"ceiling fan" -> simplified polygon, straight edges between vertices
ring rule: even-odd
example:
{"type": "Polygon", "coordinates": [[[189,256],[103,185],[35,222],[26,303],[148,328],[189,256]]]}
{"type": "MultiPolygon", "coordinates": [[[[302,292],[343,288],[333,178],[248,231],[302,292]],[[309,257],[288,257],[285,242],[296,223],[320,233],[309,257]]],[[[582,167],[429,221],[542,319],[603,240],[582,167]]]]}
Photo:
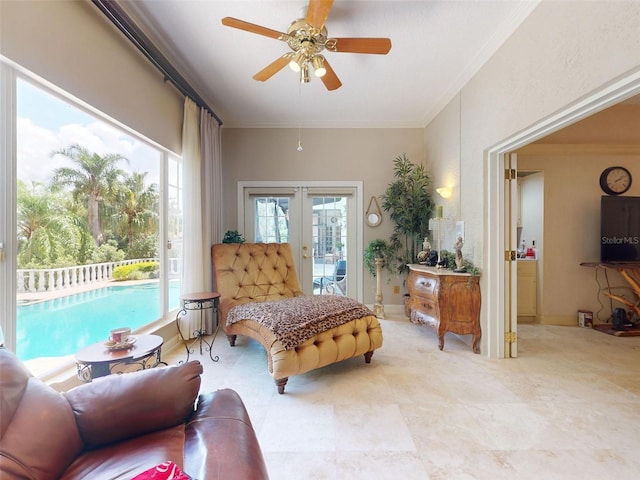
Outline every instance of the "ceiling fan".
{"type": "Polygon", "coordinates": [[[309,72],[312,67],[315,76],[320,77],[327,89],[331,91],[339,88],[342,84],[326,59],[321,53],[325,50],[332,52],[372,54],[387,54],[391,48],[391,40],[387,38],[329,38],[325,24],[334,0],[309,0],[306,17],[298,19],[292,22],[286,33],[281,32],[230,17],[226,17],[221,20],[223,25],[269,37],[286,42],[292,51],[284,54],[252,77],[257,81],[266,81],[287,65],[293,70],[300,73],[300,82],[307,84],[310,80],[309,72]]]}

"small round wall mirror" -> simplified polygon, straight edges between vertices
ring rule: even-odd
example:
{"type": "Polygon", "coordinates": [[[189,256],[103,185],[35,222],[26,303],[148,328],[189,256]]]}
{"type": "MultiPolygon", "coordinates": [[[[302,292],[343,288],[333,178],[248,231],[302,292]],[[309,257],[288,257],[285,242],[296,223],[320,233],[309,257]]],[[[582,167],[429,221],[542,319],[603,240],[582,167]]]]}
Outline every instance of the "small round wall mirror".
{"type": "Polygon", "coordinates": [[[381,217],[378,213],[372,212],[367,215],[367,224],[372,227],[378,226],[381,222],[382,218],[381,217]]]}
{"type": "Polygon", "coordinates": [[[366,211],[365,216],[366,223],[371,227],[375,227],[379,225],[382,221],[382,214],[379,205],[375,196],[372,196],[366,211]]]}

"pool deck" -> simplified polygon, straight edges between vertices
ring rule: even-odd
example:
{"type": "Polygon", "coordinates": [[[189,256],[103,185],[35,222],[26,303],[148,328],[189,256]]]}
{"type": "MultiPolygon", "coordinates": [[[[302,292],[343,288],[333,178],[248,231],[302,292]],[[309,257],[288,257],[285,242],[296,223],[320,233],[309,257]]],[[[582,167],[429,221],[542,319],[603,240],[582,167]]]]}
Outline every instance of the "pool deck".
{"type": "Polygon", "coordinates": [[[122,286],[139,285],[145,283],[157,282],[158,280],[137,280],[117,281],[109,280],[73,287],[61,289],[53,291],[31,292],[17,293],[16,298],[18,305],[22,305],[60,298],[103,288],[111,286],[122,286]]]}

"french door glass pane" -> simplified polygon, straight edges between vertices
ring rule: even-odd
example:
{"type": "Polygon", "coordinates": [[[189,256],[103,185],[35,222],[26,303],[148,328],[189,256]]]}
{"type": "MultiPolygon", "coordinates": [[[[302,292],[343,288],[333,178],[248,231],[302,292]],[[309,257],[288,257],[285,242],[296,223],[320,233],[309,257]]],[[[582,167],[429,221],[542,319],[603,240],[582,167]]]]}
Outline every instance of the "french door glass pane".
{"type": "Polygon", "coordinates": [[[347,197],[331,197],[313,196],[312,201],[312,239],[314,255],[313,284],[313,294],[326,294],[345,295],[347,290],[347,279],[346,275],[347,255],[346,249],[347,239],[347,197]]]}
{"type": "Polygon", "coordinates": [[[288,215],[289,209],[289,197],[273,197],[254,197],[254,222],[255,242],[272,243],[287,243],[290,241],[289,232],[289,219],[288,215]]]}
{"type": "MultiPolygon", "coordinates": [[[[111,329],[126,326],[134,330],[163,316],[165,310],[160,298],[169,298],[168,305],[177,306],[179,286],[170,285],[169,291],[161,295],[159,276],[161,271],[178,273],[172,265],[165,269],[160,269],[160,246],[161,164],[166,154],[62,99],[20,78],[17,83],[17,221],[18,227],[16,341],[17,355],[24,360],[42,357],[72,356],[79,348],[108,338],[111,329]]],[[[170,211],[168,233],[181,239],[181,212],[179,162],[175,159],[168,169],[172,184],[167,190],[170,211]]],[[[179,245],[169,256],[170,261],[178,265],[179,245]]]]}

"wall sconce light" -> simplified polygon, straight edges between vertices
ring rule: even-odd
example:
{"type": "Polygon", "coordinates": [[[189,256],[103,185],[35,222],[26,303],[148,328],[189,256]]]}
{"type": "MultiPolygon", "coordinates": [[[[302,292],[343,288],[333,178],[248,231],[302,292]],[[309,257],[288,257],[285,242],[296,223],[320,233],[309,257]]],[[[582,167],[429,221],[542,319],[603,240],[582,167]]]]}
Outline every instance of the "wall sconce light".
{"type": "Polygon", "coordinates": [[[447,199],[451,197],[453,192],[453,191],[452,187],[438,187],[440,188],[436,188],[436,191],[442,198],[447,199]]]}

